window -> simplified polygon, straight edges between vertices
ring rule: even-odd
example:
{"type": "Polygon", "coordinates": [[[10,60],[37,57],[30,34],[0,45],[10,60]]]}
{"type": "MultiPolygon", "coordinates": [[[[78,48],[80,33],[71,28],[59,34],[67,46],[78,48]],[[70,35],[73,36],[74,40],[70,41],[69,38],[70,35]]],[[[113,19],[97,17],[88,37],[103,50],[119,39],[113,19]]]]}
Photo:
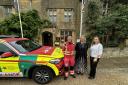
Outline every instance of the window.
{"type": "Polygon", "coordinates": [[[19,41],[16,41],[8,43],[10,44],[21,53],[30,52],[37,49],[41,47],[41,46],[35,43],[30,40],[23,40],[19,41]]]}
{"type": "Polygon", "coordinates": [[[4,14],[5,16],[9,16],[12,11],[12,6],[5,6],[3,7],[4,9],[4,14]]]}
{"type": "Polygon", "coordinates": [[[12,10],[14,4],[14,0],[0,0],[0,6],[2,7],[3,15],[6,16],[11,15],[9,14],[13,11],[12,10]]]}
{"type": "Polygon", "coordinates": [[[73,17],[73,9],[64,9],[64,20],[65,22],[69,22],[72,21],[73,17]]]}
{"type": "Polygon", "coordinates": [[[0,44],[0,55],[6,52],[10,52],[11,51],[10,48],[9,48],[5,45],[4,44],[0,44]]]}
{"type": "Polygon", "coordinates": [[[61,41],[67,41],[67,37],[70,36],[72,36],[72,31],[68,30],[61,30],[60,34],[61,36],[61,41]]]}
{"type": "Polygon", "coordinates": [[[8,5],[13,5],[13,0],[0,0],[0,4],[1,6],[8,5]]]}
{"type": "Polygon", "coordinates": [[[56,23],[57,19],[57,10],[55,9],[48,9],[48,15],[49,19],[52,23],[56,23]]]}

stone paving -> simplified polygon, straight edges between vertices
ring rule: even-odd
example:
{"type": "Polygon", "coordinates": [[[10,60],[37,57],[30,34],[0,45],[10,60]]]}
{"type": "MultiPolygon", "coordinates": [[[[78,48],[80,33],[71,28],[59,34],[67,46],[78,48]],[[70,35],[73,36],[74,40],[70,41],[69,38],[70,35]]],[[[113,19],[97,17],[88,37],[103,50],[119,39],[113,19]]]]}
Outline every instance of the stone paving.
{"type": "MultiPolygon", "coordinates": [[[[77,78],[76,79],[70,78],[66,81],[62,79],[64,78],[61,76],[54,79],[54,80],[50,83],[46,85],[128,85],[128,57],[126,58],[113,58],[105,59],[101,59],[99,65],[98,63],[98,67],[96,79],[92,80],[90,80],[89,81],[88,76],[87,74],[83,75],[77,75],[77,78]]],[[[38,85],[30,79],[24,78],[0,78],[0,85],[38,85]]]]}

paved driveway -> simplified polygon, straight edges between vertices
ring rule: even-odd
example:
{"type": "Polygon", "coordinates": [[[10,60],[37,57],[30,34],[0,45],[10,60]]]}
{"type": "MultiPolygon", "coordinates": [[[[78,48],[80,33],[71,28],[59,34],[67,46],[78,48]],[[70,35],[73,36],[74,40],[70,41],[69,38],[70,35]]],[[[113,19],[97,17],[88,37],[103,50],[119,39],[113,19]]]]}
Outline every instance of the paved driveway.
{"type": "MultiPolygon", "coordinates": [[[[70,78],[66,81],[62,79],[64,78],[62,77],[61,76],[54,79],[51,83],[47,84],[48,85],[128,85],[128,58],[113,58],[109,59],[101,59],[100,63],[99,63],[97,72],[97,76],[95,80],[90,80],[87,78],[88,76],[87,74],[80,76],[82,75],[77,75],[77,78],[76,79],[70,78]]],[[[30,79],[24,78],[0,78],[0,85],[38,85],[30,79]]]]}

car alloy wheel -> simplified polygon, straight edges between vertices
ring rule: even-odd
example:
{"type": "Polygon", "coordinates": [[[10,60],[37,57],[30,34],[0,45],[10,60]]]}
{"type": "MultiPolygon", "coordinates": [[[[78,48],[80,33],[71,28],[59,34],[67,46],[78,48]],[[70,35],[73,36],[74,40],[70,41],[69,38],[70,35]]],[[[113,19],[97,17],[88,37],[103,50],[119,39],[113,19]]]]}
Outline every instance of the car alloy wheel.
{"type": "Polygon", "coordinates": [[[49,79],[49,74],[43,70],[38,71],[35,75],[35,79],[39,81],[40,82],[47,82],[49,79]]]}
{"type": "Polygon", "coordinates": [[[34,81],[40,84],[45,84],[50,82],[53,78],[53,72],[50,70],[52,69],[39,67],[35,69],[33,73],[33,77],[34,81]]]}

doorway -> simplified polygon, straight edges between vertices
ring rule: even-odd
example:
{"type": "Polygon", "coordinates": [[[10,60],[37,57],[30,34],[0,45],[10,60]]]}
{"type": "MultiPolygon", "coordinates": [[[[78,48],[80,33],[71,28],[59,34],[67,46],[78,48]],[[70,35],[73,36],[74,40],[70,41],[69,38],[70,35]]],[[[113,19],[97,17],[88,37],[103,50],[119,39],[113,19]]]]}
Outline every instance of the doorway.
{"type": "Polygon", "coordinates": [[[50,32],[46,31],[42,33],[42,44],[45,46],[53,46],[53,34],[50,32]]]}

